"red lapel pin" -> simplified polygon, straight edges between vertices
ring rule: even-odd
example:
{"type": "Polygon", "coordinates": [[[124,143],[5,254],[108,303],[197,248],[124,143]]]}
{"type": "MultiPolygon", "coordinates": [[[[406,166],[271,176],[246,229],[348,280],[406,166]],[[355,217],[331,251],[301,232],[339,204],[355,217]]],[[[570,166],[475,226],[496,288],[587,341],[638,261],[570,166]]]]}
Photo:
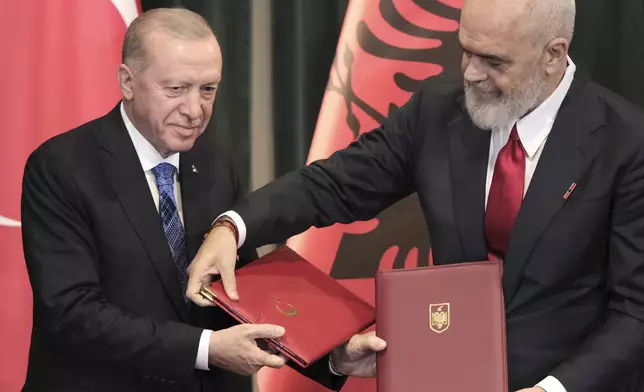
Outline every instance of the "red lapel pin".
{"type": "Polygon", "coordinates": [[[577,184],[573,182],[570,186],[566,192],[563,197],[564,200],[567,200],[576,187],[577,185],[577,184]]]}

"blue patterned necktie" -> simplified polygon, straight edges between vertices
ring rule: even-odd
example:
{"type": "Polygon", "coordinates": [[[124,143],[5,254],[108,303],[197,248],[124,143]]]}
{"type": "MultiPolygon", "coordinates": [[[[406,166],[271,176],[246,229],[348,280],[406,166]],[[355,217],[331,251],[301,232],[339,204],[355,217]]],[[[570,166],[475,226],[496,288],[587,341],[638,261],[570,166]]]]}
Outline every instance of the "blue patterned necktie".
{"type": "Polygon", "coordinates": [[[186,301],[187,270],[188,264],[184,230],[180,218],[176,200],[174,193],[174,181],[175,167],[169,163],[163,162],[152,169],[153,174],[154,174],[159,192],[159,213],[162,219],[163,227],[178,274],[179,281],[184,299],[186,301]]]}

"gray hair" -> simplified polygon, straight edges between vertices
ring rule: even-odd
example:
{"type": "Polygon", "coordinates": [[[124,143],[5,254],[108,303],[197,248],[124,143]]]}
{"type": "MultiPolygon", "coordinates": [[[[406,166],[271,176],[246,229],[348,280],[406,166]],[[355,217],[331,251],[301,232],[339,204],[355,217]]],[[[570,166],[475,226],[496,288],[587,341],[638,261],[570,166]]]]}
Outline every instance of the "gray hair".
{"type": "Polygon", "coordinates": [[[203,39],[215,35],[207,21],[200,15],[192,11],[181,8],[157,8],[145,12],[140,15],[130,24],[126,32],[122,48],[122,62],[136,72],[142,70],[145,66],[146,55],[145,48],[145,37],[154,30],[159,29],[177,38],[184,39],[203,39]]]}
{"type": "Polygon", "coordinates": [[[565,38],[569,43],[573,40],[576,14],[576,7],[575,0],[537,0],[530,2],[530,6],[529,17],[531,21],[528,33],[540,44],[546,45],[549,42],[557,38],[565,38]]]}

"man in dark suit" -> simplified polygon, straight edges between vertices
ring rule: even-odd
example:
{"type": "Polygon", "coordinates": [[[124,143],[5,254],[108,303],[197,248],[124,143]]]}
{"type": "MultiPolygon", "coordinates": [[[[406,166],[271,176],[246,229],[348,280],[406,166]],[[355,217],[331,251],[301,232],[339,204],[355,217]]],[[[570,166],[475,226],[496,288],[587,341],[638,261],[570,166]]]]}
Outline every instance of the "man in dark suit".
{"type": "MultiPolygon", "coordinates": [[[[251,375],[264,366],[281,368],[285,359],[259,349],[254,339],[282,336],[283,327],[272,325],[238,325],[220,310],[195,307],[185,296],[189,260],[196,254],[213,217],[231,207],[243,194],[231,155],[215,143],[210,132],[204,132],[210,118],[223,66],[218,42],[207,23],[198,15],[182,9],[161,9],[144,13],[128,27],[123,47],[123,63],[117,72],[124,99],[108,114],[45,142],[30,157],[25,168],[22,211],[24,251],[34,297],[34,324],[25,391],[251,391],[251,375]]],[[[301,372],[330,388],[338,389],[345,379],[329,373],[328,359],[301,372]]],[[[240,265],[257,257],[256,251],[249,246],[239,249],[240,265]]]]}
{"type": "MultiPolygon", "coordinates": [[[[188,295],[196,304],[207,305],[197,294],[201,283],[211,278],[206,269],[215,268],[221,273],[229,296],[236,297],[233,268],[235,246],[278,242],[314,226],[319,227],[370,219],[405,196],[417,191],[426,220],[436,265],[499,258],[504,260],[503,287],[506,301],[509,383],[511,390],[562,392],[632,392],[644,390],[642,367],[644,363],[644,112],[584,77],[567,54],[575,22],[575,0],[464,0],[458,38],[464,50],[462,66],[464,81],[428,80],[401,109],[391,115],[380,128],[364,134],[345,149],[286,176],[248,196],[218,219],[234,222],[240,235],[237,244],[226,228],[216,228],[206,240],[189,269],[188,295]]],[[[335,366],[340,374],[347,368],[335,366]]]]}

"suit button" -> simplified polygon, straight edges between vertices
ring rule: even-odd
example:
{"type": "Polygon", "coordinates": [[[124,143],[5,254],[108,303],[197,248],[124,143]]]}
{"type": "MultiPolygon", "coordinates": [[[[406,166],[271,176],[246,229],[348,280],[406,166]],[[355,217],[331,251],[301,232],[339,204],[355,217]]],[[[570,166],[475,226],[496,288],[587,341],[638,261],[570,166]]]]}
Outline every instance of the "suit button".
{"type": "Polygon", "coordinates": [[[176,382],[173,380],[168,380],[168,383],[173,384],[176,382]]]}
{"type": "Polygon", "coordinates": [[[144,375],[143,378],[147,380],[150,378],[148,375],[144,375]]]}

